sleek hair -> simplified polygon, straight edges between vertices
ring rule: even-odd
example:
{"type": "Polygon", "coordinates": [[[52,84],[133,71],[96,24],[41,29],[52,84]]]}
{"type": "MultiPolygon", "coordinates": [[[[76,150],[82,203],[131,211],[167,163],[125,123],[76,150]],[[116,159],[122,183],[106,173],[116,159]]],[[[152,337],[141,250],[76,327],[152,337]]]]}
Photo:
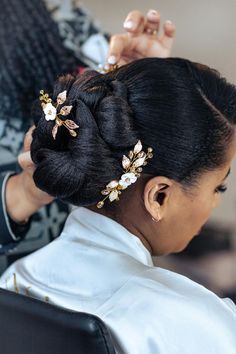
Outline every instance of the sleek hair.
{"type": "Polygon", "coordinates": [[[58,76],[66,72],[72,72],[76,64],[76,60],[71,53],[63,47],[63,43],[60,37],[57,25],[51,18],[42,0],[1,0],[0,21],[0,46],[1,50],[0,61],[0,118],[7,119],[18,117],[17,118],[27,119],[30,115],[32,103],[39,95],[39,90],[43,87],[48,90],[52,90],[53,84],[58,76]]]}
{"type": "Polygon", "coordinates": [[[66,104],[73,105],[71,117],[80,127],[76,138],[71,137],[66,128],[60,127],[55,141],[51,133],[54,122],[45,120],[44,114],[40,119],[34,132],[31,154],[36,166],[34,179],[37,186],[48,193],[63,200],[79,206],[95,205],[101,198],[101,191],[112,179],[119,179],[122,173],[122,155],[128,153],[140,138],[145,150],[149,146],[153,148],[153,157],[144,168],[141,176],[147,174],[154,176],[160,175],[168,177],[187,187],[196,183],[199,175],[218,168],[226,162],[226,154],[234,135],[234,124],[236,124],[236,87],[230,84],[215,71],[206,66],[194,63],[184,59],[174,58],[165,59],[149,58],[136,61],[107,74],[101,74],[95,71],[88,71],[79,77],[64,76],[55,84],[54,99],[62,90],[67,90],[68,96],[66,104]]]}

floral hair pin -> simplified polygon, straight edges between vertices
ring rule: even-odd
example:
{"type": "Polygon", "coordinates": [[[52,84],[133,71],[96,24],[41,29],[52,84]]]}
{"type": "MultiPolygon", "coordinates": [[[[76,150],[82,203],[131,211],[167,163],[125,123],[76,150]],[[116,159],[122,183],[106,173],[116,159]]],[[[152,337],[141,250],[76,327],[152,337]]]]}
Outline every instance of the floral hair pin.
{"type": "Polygon", "coordinates": [[[105,198],[97,203],[97,208],[101,208],[104,206],[104,202],[108,197],[111,202],[115,200],[119,200],[119,196],[122,190],[126,189],[128,186],[136,182],[137,178],[140,177],[140,173],[143,171],[141,166],[145,166],[148,162],[146,160],[153,157],[152,151],[154,150],[150,147],[148,148],[146,154],[142,149],[142,145],[140,139],[135,146],[133,150],[129,151],[128,157],[125,155],[123,155],[122,164],[123,169],[124,167],[124,172],[119,180],[113,180],[108,184],[107,184],[105,189],[101,191],[101,195],[105,195],[105,198]]]}
{"type": "Polygon", "coordinates": [[[73,107],[72,105],[68,106],[64,106],[60,107],[60,111],[58,108],[66,101],[67,96],[67,92],[66,90],[58,94],[56,103],[52,103],[52,99],[51,98],[50,99],[48,94],[41,90],[39,100],[40,98],[42,108],[45,115],[45,119],[48,121],[53,120],[55,120],[55,124],[52,130],[52,135],[55,141],[58,130],[58,128],[62,126],[63,125],[69,132],[71,136],[75,137],[78,135],[77,134],[75,130],[76,129],[80,127],[72,120],[66,119],[67,120],[63,120],[59,117],[62,116],[68,116],[70,113],[73,107]]]}

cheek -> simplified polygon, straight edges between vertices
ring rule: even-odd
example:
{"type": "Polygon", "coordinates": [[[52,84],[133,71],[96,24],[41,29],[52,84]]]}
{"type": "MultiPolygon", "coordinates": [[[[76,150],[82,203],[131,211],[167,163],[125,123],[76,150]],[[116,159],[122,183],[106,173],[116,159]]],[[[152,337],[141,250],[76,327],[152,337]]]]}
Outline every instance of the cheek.
{"type": "MultiPolygon", "coordinates": [[[[200,231],[203,226],[207,221],[210,215],[212,208],[212,203],[209,203],[209,201],[205,201],[195,200],[193,203],[189,204],[184,213],[181,222],[181,229],[180,229],[178,241],[177,240],[175,251],[180,253],[189,243],[200,231]]],[[[177,229],[177,224],[176,227],[177,229]]]]}
{"type": "Polygon", "coordinates": [[[213,208],[217,208],[219,206],[221,199],[220,193],[215,193],[214,199],[213,202],[213,208]]]}
{"type": "Polygon", "coordinates": [[[208,198],[204,198],[196,200],[193,206],[192,213],[192,220],[195,227],[199,230],[207,221],[214,207],[215,199],[213,194],[212,196],[208,196],[208,198]]]}
{"type": "Polygon", "coordinates": [[[205,195],[201,196],[196,196],[191,199],[186,199],[182,209],[178,225],[182,223],[181,233],[181,237],[183,241],[185,240],[186,242],[192,239],[193,236],[197,235],[202,227],[207,221],[212,211],[214,195],[210,196],[210,195],[206,196],[205,195]]]}
{"type": "Polygon", "coordinates": [[[209,193],[208,195],[204,194],[200,196],[196,196],[191,199],[183,197],[181,204],[176,205],[174,212],[171,216],[171,224],[172,242],[173,240],[173,233],[175,236],[175,243],[174,247],[176,252],[182,251],[192,239],[192,238],[198,234],[200,230],[207,221],[208,220],[214,206],[215,200],[215,195],[209,193]]]}

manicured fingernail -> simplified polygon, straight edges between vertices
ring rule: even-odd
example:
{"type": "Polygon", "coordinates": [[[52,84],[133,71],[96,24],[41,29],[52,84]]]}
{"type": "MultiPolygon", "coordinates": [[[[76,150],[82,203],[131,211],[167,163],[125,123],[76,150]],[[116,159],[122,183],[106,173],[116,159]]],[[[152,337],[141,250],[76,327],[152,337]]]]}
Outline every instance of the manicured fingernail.
{"type": "Polygon", "coordinates": [[[174,23],[170,20],[166,20],[165,23],[168,24],[172,24],[174,23]]]}
{"type": "Polygon", "coordinates": [[[155,10],[152,9],[148,11],[148,15],[157,16],[158,14],[159,13],[155,10]]]}
{"type": "Polygon", "coordinates": [[[134,22],[130,20],[126,21],[125,21],[123,25],[124,27],[124,28],[128,29],[132,29],[134,26],[134,22]]]}
{"type": "Polygon", "coordinates": [[[114,55],[110,55],[112,56],[109,56],[107,62],[112,65],[113,65],[117,63],[117,60],[115,56],[114,55]]]}

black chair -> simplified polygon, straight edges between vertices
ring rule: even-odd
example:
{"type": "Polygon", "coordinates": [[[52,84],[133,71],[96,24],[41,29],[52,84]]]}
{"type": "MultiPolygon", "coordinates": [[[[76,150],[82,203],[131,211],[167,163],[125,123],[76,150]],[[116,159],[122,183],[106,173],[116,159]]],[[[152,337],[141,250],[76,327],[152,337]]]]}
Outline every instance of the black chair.
{"type": "Polygon", "coordinates": [[[115,354],[115,352],[108,329],[101,319],[94,315],[69,310],[19,294],[2,289],[0,289],[0,353],[3,354],[98,354],[115,354]]]}

